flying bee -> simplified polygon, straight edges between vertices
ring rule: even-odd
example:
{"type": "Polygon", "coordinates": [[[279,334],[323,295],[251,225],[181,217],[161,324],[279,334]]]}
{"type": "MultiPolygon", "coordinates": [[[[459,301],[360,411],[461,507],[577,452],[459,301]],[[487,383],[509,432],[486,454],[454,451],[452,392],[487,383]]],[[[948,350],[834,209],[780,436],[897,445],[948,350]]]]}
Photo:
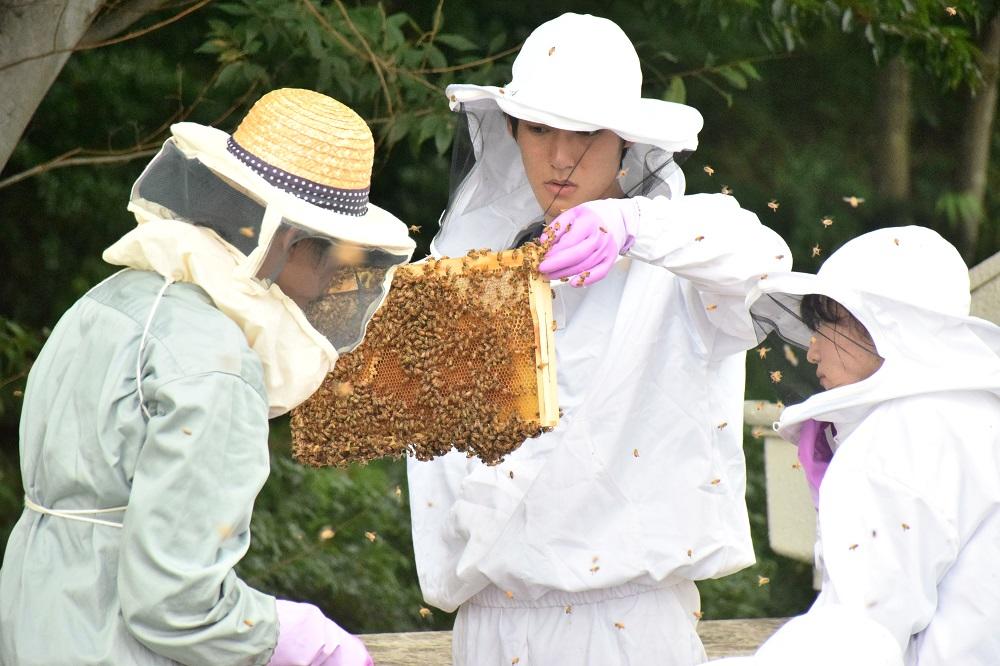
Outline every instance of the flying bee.
{"type": "Polygon", "coordinates": [[[778,209],[780,204],[779,204],[777,200],[773,199],[767,204],[767,207],[771,209],[775,213],[778,209]]]}

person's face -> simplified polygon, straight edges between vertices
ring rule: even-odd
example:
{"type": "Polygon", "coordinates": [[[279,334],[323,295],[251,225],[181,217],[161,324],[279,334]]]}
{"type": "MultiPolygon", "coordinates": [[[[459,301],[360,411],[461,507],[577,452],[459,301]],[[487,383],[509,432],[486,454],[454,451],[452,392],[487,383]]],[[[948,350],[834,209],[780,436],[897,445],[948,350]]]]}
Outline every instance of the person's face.
{"type": "Polygon", "coordinates": [[[869,334],[861,324],[842,307],[837,307],[838,321],[833,323],[821,322],[811,338],[807,356],[809,362],[816,365],[816,374],[820,383],[826,390],[859,382],[871,376],[881,367],[883,360],[877,353],[869,334]]]}
{"type": "Polygon", "coordinates": [[[616,180],[620,170],[622,148],[627,145],[620,137],[611,131],[581,132],[558,129],[546,125],[520,120],[517,125],[515,138],[520,149],[523,164],[530,186],[541,208],[546,211],[545,218],[548,223],[564,211],[582,203],[598,199],[621,197],[622,191],[616,180]]]}
{"type": "Polygon", "coordinates": [[[332,259],[329,244],[313,239],[307,239],[292,244],[288,251],[288,256],[282,269],[275,281],[286,295],[294,301],[300,308],[305,309],[314,301],[329,291],[338,263],[332,259]]]}

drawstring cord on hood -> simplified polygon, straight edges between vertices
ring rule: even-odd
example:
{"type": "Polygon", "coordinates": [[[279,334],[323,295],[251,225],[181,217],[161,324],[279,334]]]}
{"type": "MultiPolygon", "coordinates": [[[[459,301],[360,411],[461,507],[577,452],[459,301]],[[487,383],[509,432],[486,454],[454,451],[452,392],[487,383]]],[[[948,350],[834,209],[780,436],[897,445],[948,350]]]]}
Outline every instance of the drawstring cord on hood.
{"type": "Polygon", "coordinates": [[[142,357],[149,331],[156,311],[165,291],[174,281],[171,277],[164,277],[165,283],[160,289],[154,301],[147,319],[139,345],[136,363],[136,382],[140,408],[148,421],[151,417],[150,413],[145,405],[141,382],[141,365],[142,357]]]}

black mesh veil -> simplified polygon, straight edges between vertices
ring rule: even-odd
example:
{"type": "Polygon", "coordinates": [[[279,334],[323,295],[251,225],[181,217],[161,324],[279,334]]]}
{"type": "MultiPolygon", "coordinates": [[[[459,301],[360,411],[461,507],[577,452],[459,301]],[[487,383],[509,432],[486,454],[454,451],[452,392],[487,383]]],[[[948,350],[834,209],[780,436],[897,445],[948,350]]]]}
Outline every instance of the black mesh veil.
{"type": "MultiPolygon", "coordinates": [[[[448,205],[441,219],[441,231],[435,240],[436,250],[453,254],[467,249],[485,247],[496,250],[508,249],[540,234],[545,208],[535,198],[526,177],[517,145],[509,132],[507,118],[492,100],[464,102],[459,109],[453,145],[448,205]],[[484,239],[478,245],[473,239],[484,239]]],[[[690,152],[671,153],[647,144],[633,144],[624,151],[619,178],[620,185],[626,196],[673,196],[683,193],[685,181],[679,166],[690,152]]]]}
{"type": "Polygon", "coordinates": [[[139,198],[170,212],[166,217],[210,228],[245,255],[249,255],[256,247],[265,211],[264,206],[226,181],[196,159],[187,157],[172,141],[167,141],[160,153],[150,163],[136,183],[133,198],[139,198]]]}
{"type": "Polygon", "coordinates": [[[386,296],[395,267],[408,261],[408,253],[399,254],[333,237],[283,218],[276,221],[276,228],[265,227],[266,206],[232,182],[220,176],[196,158],[187,157],[172,141],[168,141],[138,179],[131,198],[148,208],[159,209],[159,217],[208,228],[243,254],[253,266],[252,275],[266,289],[276,282],[283,293],[297,304],[311,325],[328,339],[341,354],[359,345],[369,320],[386,296]]]}

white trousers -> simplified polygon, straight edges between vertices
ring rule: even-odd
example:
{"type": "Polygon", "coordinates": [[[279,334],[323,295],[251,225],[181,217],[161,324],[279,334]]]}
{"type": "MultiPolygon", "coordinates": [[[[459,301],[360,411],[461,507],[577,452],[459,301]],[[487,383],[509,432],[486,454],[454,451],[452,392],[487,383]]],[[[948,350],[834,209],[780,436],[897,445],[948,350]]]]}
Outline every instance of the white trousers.
{"type": "Polygon", "coordinates": [[[453,657],[455,666],[573,666],[580,665],[611,666],[692,666],[706,661],[706,655],[696,629],[700,598],[694,582],[683,581],[670,586],[654,588],[632,584],[606,589],[572,593],[552,591],[533,601],[511,599],[495,586],[489,586],[460,607],[453,630],[453,657]]]}

